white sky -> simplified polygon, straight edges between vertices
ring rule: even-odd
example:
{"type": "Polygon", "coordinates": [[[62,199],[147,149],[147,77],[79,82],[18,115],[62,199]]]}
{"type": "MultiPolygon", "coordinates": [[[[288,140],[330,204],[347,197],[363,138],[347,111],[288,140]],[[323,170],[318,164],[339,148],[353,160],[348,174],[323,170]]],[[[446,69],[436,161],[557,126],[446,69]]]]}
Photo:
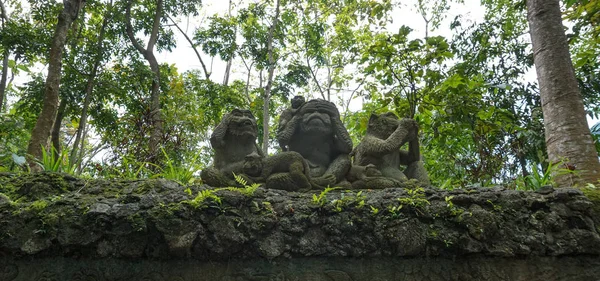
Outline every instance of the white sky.
{"type": "MultiPolygon", "coordinates": [[[[181,72],[191,69],[202,69],[194,52],[181,33],[174,29],[175,36],[179,46],[170,53],[163,52],[158,55],[159,62],[174,63],[181,72]]],[[[402,0],[402,8],[394,10],[393,22],[388,26],[387,30],[393,32],[398,30],[400,26],[406,25],[412,28],[414,36],[425,37],[425,23],[421,17],[414,8],[416,0],[402,0]]],[[[457,15],[462,14],[467,19],[478,21],[483,19],[484,8],[479,3],[480,0],[465,0],[465,4],[452,4],[452,9],[449,11],[446,19],[442,24],[439,30],[430,33],[433,35],[442,35],[448,38],[452,36],[449,26],[450,21],[457,15]]],[[[201,25],[202,21],[211,15],[217,13],[223,15],[227,14],[228,6],[228,1],[224,0],[205,0],[203,3],[203,8],[199,17],[185,19],[179,18],[179,24],[181,28],[188,31],[187,34],[191,37],[194,30],[201,25]]],[[[218,58],[214,58],[211,78],[216,82],[222,82],[226,63],[218,58]]],[[[209,55],[203,55],[202,58],[209,68],[211,61],[209,55]]],[[[242,73],[235,70],[235,64],[232,78],[238,78],[243,79],[244,77],[237,77],[234,75],[242,73]]],[[[241,71],[245,71],[245,68],[241,67],[241,71]]]]}

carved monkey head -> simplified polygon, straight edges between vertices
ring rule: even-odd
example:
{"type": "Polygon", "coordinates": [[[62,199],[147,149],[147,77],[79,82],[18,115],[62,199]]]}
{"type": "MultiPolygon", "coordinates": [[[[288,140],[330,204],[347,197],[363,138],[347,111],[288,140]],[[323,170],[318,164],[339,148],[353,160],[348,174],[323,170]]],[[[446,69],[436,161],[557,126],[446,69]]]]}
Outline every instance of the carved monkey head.
{"type": "Polygon", "coordinates": [[[291,101],[291,107],[294,109],[296,109],[303,105],[305,102],[305,98],[302,96],[294,96],[291,101]]]}
{"type": "Polygon", "coordinates": [[[243,172],[248,175],[256,177],[260,176],[261,173],[263,169],[263,160],[261,156],[255,152],[252,152],[252,153],[245,156],[245,160],[243,166],[243,172]]]}
{"type": "Polygon", "coordinates": [[[227,132],[235,136],[239,136],[250,137],[256,138],[258,133],[258,129],[255,117],[252,114],[249,110],[233,109],[226,117],[228,120],[228,127],[227,132]]]}
{"type": "Polygon", "coordinates": [[[373,135],[379,138],[385,139],[391,135],[395,131],[399,124],[399,118],[393,113],[390,112],[379,115],[375,114],[371,114],[368,124],[367,130],[367,134],[373,135]]]}
{"type": "Polygon", "coordinates": [[[322,134],[325,136],[330,136],[333,132],[331,120],[332,116],[337,113],[337,109],[333,103],[323,100],[310,100],[303,105],[298,115],[302,116],[302,121],[300,125],[301,132],[312,134],[322,134]]]}

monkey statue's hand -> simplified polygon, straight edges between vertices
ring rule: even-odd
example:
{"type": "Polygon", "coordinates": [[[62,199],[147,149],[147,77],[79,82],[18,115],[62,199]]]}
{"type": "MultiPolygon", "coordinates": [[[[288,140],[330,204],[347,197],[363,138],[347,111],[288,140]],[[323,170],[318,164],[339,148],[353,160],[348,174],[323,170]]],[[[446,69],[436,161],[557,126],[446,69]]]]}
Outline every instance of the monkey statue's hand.
{"type": "Polygon", "coordinates": [[[418,124],[415,119],[408,118],[404,118],[399,121],[399,128],[401,127],[406,129],[408,131],[408,135],[407,136],[406,141],[410,141],[417,140],[418,138],[418,134],[419,128],[418,124]]]}
{"type": "Polygon", "coordinates": [[[336,104],[334,104],[330,102],[325,102],[319,105],[319,110],[323,112],[328,114],[332,119],[338,119],[340,118],[340,114],[339,111],[335,105],[336,104]]]}

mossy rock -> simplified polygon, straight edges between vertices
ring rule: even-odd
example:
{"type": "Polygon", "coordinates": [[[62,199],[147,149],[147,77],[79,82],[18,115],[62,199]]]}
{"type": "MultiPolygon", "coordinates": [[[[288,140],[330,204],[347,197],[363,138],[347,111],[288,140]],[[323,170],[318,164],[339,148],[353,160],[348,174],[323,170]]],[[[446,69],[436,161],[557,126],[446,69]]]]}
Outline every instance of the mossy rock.
{"type": "Polygon", "coordinates": [[[600,189],[594,188],[586,188],[588,187],[581,189],[582,191],[586,196],[593,204],[592,208],[596,214],[600,215],[600,189]]]}

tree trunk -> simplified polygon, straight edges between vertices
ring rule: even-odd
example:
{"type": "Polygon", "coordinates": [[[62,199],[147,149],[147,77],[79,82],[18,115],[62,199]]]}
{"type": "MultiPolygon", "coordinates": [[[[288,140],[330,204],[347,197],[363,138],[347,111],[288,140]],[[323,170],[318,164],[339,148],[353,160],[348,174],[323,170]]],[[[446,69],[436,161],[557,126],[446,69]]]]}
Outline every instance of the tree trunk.
{"type": "Polygon", "coordinates": [[[163,124],[160,105],[160,72],[159,65],[152,51],[148,51],[145,56],[150,65],[151,69],[155,76],[152,82],[151,105],[151,118],[153,125],[153,129],[149,141],[149,157],[147,160],[151,163],[158,164],[159,151],[159,147],[161,143],[161,139],[163,130],[163,124]]]}
{"type": "Polygon", "coordinates": [[[152,130],[149,141],[149,154],[145,160],[151,163],[158,163],[159,147],[162,135],[163,127],[160,105],[160,70],[159,65],[155,56],[153,50],[158,38],[158,33],[163,12],[163,0],[157,0],[157,8],[154,17],[153,25],[147,47],[144,49],[134,36],[133,28],[131,22],[131,8],[133,0],[129,0],[127,3],[125,19],[126,17],[126,33],[133,45],[144,57],[147,60],[154,75],[152,83],[151,102],[150,106],[151,114],[152,130]]]}
{"type": "MultiPolygon", "coordinates": [[[[224,77],[223,85],[226,86],[227,86],[229,81],[232,64],[233,58],[232,56],[227,62],[224,77]]],[[[231,18],[232,2],[233,1],[229,0],[228,14],[228,18],[231,18]]],[[[236,34],[237,36],[237,31],[236,34]]]]}
{"type": "Polygon", "coordinates": [[[267,83],[264,94],[263,117],[263,147],[264,155],[268,155],[269,131],[269,111],[270,97],[275,67],[275,64],[273,52],[273,39],[279,16],[280,1],[277,0],[275,13],[272,24],[269,31],[267,46],[268,54],[269,66],[267,83]]]}
{"type": "Polygon", "coordinates": [[[66,104],[67,104],[65,100],[64,100],[60,102],[60,103],[56,117],[52,128],[51,137],[51,141],[53,149],[51,149],[51,152],[54,153],[55,158],[53,159],[58,159],[61,153],[60,138],[60,131],[63,118],[64,120],[64,115],[66,108],[66,104]]]}
{"type": "Polygon", "coordinates": [[[89,105],[90,104],[94,86],[94,82],[96,78],[98,70],[103,59],[103,48],[104,50],[103,41],[105,36],[106,28],[108,24],[112,7],[112,0],[104,17],[102,25],[98,36],[97,45],[97,54],[86,84],[85,95],[82,111],[78,128],[70,156],[70,163],[75,164],[75,162],[81,163],[82,159],[77,157],[80,142],[82,142],[83,136],[82,136],[86,130],[87,121],[89,105]]]}
{"type": "MultiPolygon", "coordinates": [[[[9,57],[10,53],[7,47],[3,53],[2,66],[2,70],[0,82],[0,113],[4,112],[3,111],[3,107],[6,94],[5,95],[6,90],[8,73],[8,69],[9,57]]],[[[0,17],[2,24],[3,29],[8,19],[4,5],[2,1],[0,1],[0,17]]]]}
{"type": "Polygon", "coordinates": [[[29,159],[29,165],[32,171],[39,171],[42,169],[33,161],[35,158],[40,159],[42,156],[42,148],[47,142],[57,112],[59,100],[59,91],[61,75],[63,50],[69,28],[78,15],[80,10],[84,4],[84,0],[65,0],[63,3],[64,7],[59,16],[58,21],[50,49],[49,60],[48,73],[45,86],[43,107],[41,112],[38,117],[32,133],[27,152],[32,157],[29,159]]]}
{"type": "Polygon", "coordinates": [[[2,70],[0,82],[0,113],[4,112],[4,107],[3,107],[6,94],[6,90],[8,74],[8,67],[9,57],[10,53],[9,53],[8,49],[6,49],[3,54],[2,66],[2,70]]]}
{"type": "Polygon", "coordinates": [[[546,142],[550,163],[559,164],[559,168],[567,168],[574,171],[574,173],[555,173],[555,182],[560,186],[566,186],[579,185],[585,183],[596,183],[600,176],[600,164],[586,119],[583,103],[575,75],[562,22],[559,0],[527,0],[528,19],[534,54],[534,61],[538,78],[544,121],[546,142]]]}

